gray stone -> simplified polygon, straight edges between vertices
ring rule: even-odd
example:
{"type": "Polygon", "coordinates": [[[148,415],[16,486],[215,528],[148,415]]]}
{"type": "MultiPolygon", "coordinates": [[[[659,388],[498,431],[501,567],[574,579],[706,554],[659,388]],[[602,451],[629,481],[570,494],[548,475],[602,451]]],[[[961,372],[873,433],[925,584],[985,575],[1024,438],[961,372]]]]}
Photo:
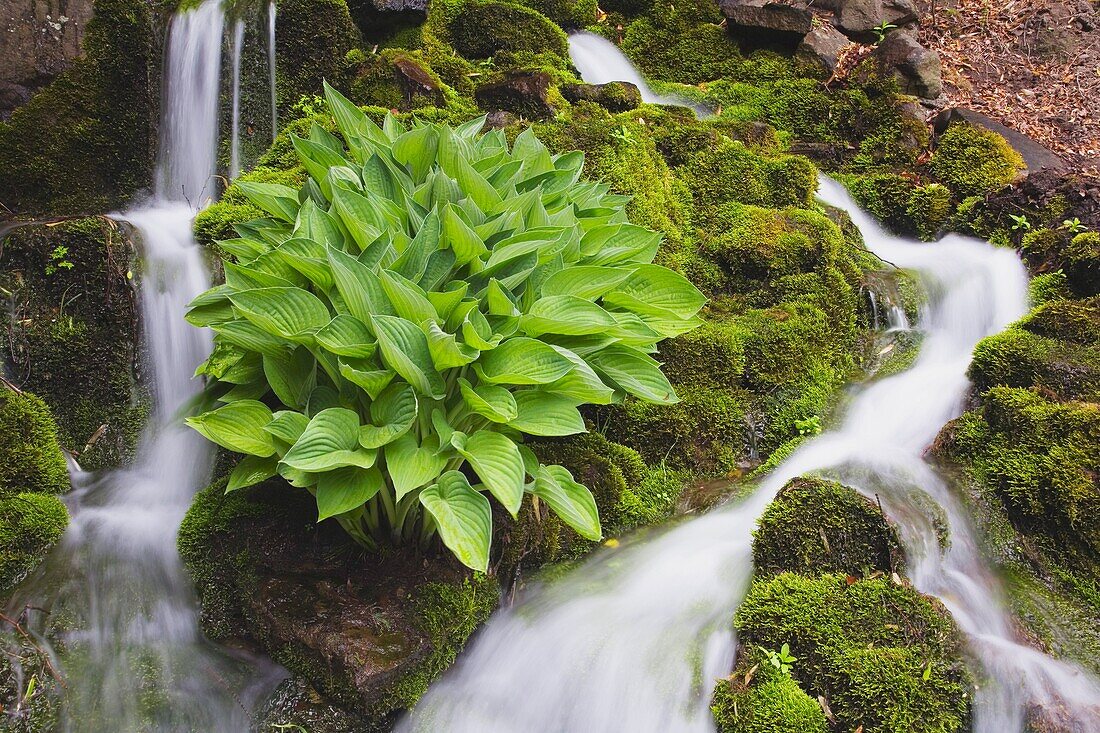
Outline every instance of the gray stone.
{"type": "Polygon", "coordinates": [[[1027,167],[1026,175],[1032,175],[1041,171],[1054,171],[1059,172],[1067,170],[1067,163],[1054,153],[1031,138],[992,119],[973,110],[962,108],[950,108],[937,115],[933,122],[933,127],[937,135],[942,134],[952,122],[963,122],[1000,134],[1019,153],[1027,167]]]}
{"type": "Polygon", "coordinates": [[[916,23],[918,19],[918,12],[912,0],[840,0],[836,15],[836,26],[852,39],[870,43],[878,38],[873,30],[885,23],[901,28],[916,23]]]}
{"type": "Polygon", "coordinates": [[[839,57],[841,51],[851,43],[847,36],[831,26],[822,25],[814,29],[803,38],[796,52],[798,57],[810,63],[817,65],[827,73],[831,75],[835,72],[839,57]]]}
{"type": "Polygon", "coordinates": [[[398,13],[415,12],[426,16],[429,5],[429,0],[371,0],[371,4],[375,10],[381,13],[398,13]]]}
{"type": "Polygon", "coordinates": [[[637,86],[629,82],[614,81],[603,84],[568,84],[561,86],[560,91],[567,101],[574,103],[581,101],[587,101],[596,103],[613,112],[621,112],[637,108],[642,102],[641,93],[637,86]]]}
{"type": "Polygon", "coordinates": [[[81,55],[81,43],[86,25],[93,13],[93,0],[0,0],[0,81],[15,83],[32,89],[45,85],[81,55]]]}
{"type": "Polygon", "coordinates": [[[814,16],[805,3],[797,2],[792,4],[779,2],[772,0],[720,0],[719,5],[723,14],[728,20],[728,26],[734,31],[776,33],[803,36],[812,30],[814,16]]]}
{"type": "Polygon", "coordinates": [[[535,120],[547,119],[555,115],[555,109],[549,98],[551,79],[547,72],[515,72],[509,74],[499,81],[490,82],[482,85],[475,90],[475,98],[481,108],[490,111],[502,110],[513,113],[523,118],[535,120]]]}
{"type": "Polygon", "coordinates": [[[886,39],[877,46],[872,56],[881,72],[891,74],[897,78],[902,92],[928,99],[939,97],[942,92],[941,61],[937,53],[926,48],[919,43],[914,32],[908,31],[896,31],[887,35],[886,39]]]}
{"type": "Polygon", "coordinates": [[[12,111],[29,101],[31,97],[31,92],[26,87],[12,82],[4,81],[0,81],[0,120],[5,120],[9,118],[12,111]]]}

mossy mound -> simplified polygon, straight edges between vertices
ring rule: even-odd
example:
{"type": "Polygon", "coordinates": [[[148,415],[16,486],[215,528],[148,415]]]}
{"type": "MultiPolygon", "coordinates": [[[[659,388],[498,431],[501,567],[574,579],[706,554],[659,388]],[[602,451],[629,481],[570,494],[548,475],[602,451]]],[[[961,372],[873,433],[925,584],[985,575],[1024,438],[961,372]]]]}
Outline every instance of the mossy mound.
{"type": "Polygon", "coordinates": [[[823,695],[842,729],[897,733],[961,731],[968,725],[970,702],[969,679],[962,657],[962,639],[943,606],[905,586],[881,578],[852,582],[843,575],[824,575],[816,579],[786,573],[754,582],[734,621],[744,642],[766,650],[778,650],[786,643],[797,660],[792,664],[792,675],[811,696],[823,695]]]}
{"type": "Polygon", "coordinates": [[[940,183],[921,184],[911,175],[892,173],[877,173],[861,176],[853,175],[845,176],[843,180],[857,202],[886,226],[897,233],[916,236],[925,240],[934,239],[947,225],[954,211],[953,195],[948,187],[940,183]]]}
{"type": "Polygon", "coordinates": [[[785,485],[761,517],[754,535],[753,558],[757,571],[763,573],[795,572],[810,575],[821,573],[840,573],[853,576],[868,575],[877,572],[888,574],[897,569],[901,558],[900,546],[895,531],[883,514],[881,508],[851,489],[833,481],[804,477],[793,479],[785,485]]]}
{"type": "Polygon", "coordinates": [[[255,645],[336,702],[383,727],[399,711],[410,707],[439,673],[452,663],[468,638],[497,605],[499,591],[495,578],[465,573],[443,556],[427,561],[403,553],[365,557],[337,527],[317,523],[314,498],[277,480],[226,495],[224,479],[199,492],[180,529],[178,549],[199,589],[203,628],[211,639],[255,645]]]}
{"type": "Polygon", "coordinates": [[[26,492],[54,494],[66,492],[70,486],[66,463],[58,442],[57,428],[49,409],[40,398],[27,392],[17,393],[0,385],[0,496],[9,496],[26,492]]]}
{"type": "Polygon", "coordinates": [[[454,19],[450,27],[450,41],[457,52],[468,59],[485,59],[501,53],[548,53],[564,58],[567,54],[566,38],[562,30],[548,18],[535,10],[511,3],[491,2],[467,2],[454,19]]]}
{"type": "Polygon", "coordinates": [[[136,389],[134,375],[138,337],[136,300],[129,268],[135,247],[114,223],[101,218],[87,218],[48,227],[35,225],[18,228],[5,240],[0,257],[0,286],[13,293],[8,359],[12,382],[40,396],[54,411],[61,443],[71,450],[82,450],[92,435],[100,434],[93,447],[80,457],[83,468],[93,469],[117,465],[132,456],[146,411],[136,389]]]}
{"type": "Polygon", "coordinates": [[[137,189],[149,184],[156,136],[153,115],[157,89],[159,50],[152,6],[139,0],[96,0],[94,15],[84,30],[83,56],[0,126],[0,199],[9,210],[58,214],[87,214],[120,208],[137,189]]]}
{"type": "Polygon", "coordinates": [[[821,704],[803,690],[795,679],[774,666],[766,651],[755,647],[742,648],[739,653],[739,663],[730,677],[717,683],[712,696],[711,707],[718,733],[825,733],[830,729],[821,704]]]}
{"type": "Polygon", "coordinates": [[[302,98],[321,93],[323,81],[344,86],[351,74],[351,67],[347,62],[348,53],[362,45],[361,33],[352,18],[346,0],[279,0],[276,30],[276,56],[277,62],[276,93],[279,112],[283,119],[292,115],[292,109],[302,98]]]}
{"type": "Polygon", "coordinates": [[[59,541],[68,523],[69,517],[66,507],[55,495],[23,492],[0,499],[0,593],[5,593],[21,581],[40,563],[47,551],[59,541]]]}
{"type": "Polygon", "coordinates": [[[975,196],[984,196],[1010,183],[1016,179],[1025,166],[1020,156],[1003,137],[991,131],[965,123],[953,123],[938,140],[929,167],[930,173],[950,188],[959,199],[975,196]]]}

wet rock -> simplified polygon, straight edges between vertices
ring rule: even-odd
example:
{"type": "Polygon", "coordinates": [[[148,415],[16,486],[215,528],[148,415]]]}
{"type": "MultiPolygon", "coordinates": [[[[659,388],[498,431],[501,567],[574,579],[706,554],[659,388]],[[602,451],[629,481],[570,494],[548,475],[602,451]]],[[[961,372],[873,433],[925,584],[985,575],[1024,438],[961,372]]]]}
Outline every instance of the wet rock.
{"type": "Polygon", "coordinates": [[[1027,167],[1026,175],[1031,175],[1045,170],[1054,171],[1066,171],[1067,163],[1054,153],[1029,137],[973,110],[962,108],[951,108],[937,115],[933,122],[936,133],[943,134],[952,122],[963,122],[1000,134],[1019,153],[1027,167]]]}
{"type": "Polygon", "coordinates": [[[4,81],[0,81],[0,120],[8,120],[12,111],[29,101],[31,97],[31,91],[24,86],[12,82],[4,81]]]}
{"type": "Polygon", "coordinates": [[[279,685],[257,715],[251,733],[268,733],[274,730],[305,730],[311,733],[362,733],[372,728],[371,723],[357,715],[325,701],[321,695],[301,677],[290,677],[279,685]]]}
{"type": "Polygon", "coordinates": [[[900,28],[915,24],[918,20],[917,8],[911,0],[839,0],[836,12],[836,26],[851,38],[864,42],[870,42],[876,40],[874,29],[885,23],[900,28]]]}
{"type": "Polygon", "coordinates": [[[443,92],[439,81],[420,64],[408,57],[398,57],[393,64],[395,76],[404,93],[410,107],[420,106],[417,101],[440,107],[443,103],[443,92]]]}
{"type": "Polygon", "coordinates": [[[426,16],[428,11],[429,4],[429,0],[370,0],[370,4],[379,12],[414,12],[426,16]]]}
{"type": "Polygon", "coordinates": [[[92,0],[0,0],[0,19],[4,20],[1,30],[3,41],[0,45],[0,82],[7,82],[34,88],[44,85],[66,68],[81,54],[81,43],[86,25],[93,13],[92,0]]]}
{"type": "Polygon", "coordinates": [[[719,4],[723,15],[727,18],[730,30],[734,32],[777,34],[804,36],[812,30],[813,15],[804,2],[786,3],[769,0],[720,0],[719,4]]]}
{"type": "Polygon", "coordinates": [[[830,75],[835,72],[840,52],[851,43],[848,37],[831,26],[821,25],[810,32],[803,38],[796,51],[798,57],[810,63],[818,66],[825,72],[830,75]]]}
{"type": "Polygon", "coordinates": [[[872,57],[881,73],[892,75],[898,80],[902,93],[915,95],[927,99],[936,99],[942,92],[941,62],[939,54],[922,46],[917,39],[915,33],[908,31],[897,31],[888,34],[883,42],[876,47],[872,57]]]}
{"type": "Polygon", "coordinates": [[[486,128],[491,129],[502,129],[518,121],[518,118],[510,112],[497,110],[488,113],[486,117],[486,128]]]}
{"type": "Polygon", "coordinates": [[[560,91],[567,101],[574,103],[581,101],[587,101],[596,103],[613,112],[621,112],[637,108],[642,102],[641,93],[637,86],[628,82],[615,81],[602,84],[570,84],[562,86],[560,91]]]}
{"type": "Polygon", "coordinates": [[[479,105],[486,110],[511,112],[523,118],[538,120],[551,118],[556,111],[549,98],[551,79],[547,72],[520,72],[508,74],[501,80],[484,84],[475,91],[475,97],[479,105]]]}

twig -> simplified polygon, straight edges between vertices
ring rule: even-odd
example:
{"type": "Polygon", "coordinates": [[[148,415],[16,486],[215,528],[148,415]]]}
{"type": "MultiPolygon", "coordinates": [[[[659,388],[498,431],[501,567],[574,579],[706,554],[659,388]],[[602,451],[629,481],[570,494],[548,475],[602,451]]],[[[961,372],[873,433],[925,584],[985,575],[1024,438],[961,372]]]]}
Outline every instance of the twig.
{"type": "MultiPolygon", "coordinates": [[[[48,653],[40,647],[34,639],[21,624],[0,612],[0,619],[13,627],[41,656],[44,661],[47,668],[51,675],[63,689],[67,687],[64,681],[55,668],[48,653]]],[[[24,610],[31,607],[26,607],[24,610]]]]}

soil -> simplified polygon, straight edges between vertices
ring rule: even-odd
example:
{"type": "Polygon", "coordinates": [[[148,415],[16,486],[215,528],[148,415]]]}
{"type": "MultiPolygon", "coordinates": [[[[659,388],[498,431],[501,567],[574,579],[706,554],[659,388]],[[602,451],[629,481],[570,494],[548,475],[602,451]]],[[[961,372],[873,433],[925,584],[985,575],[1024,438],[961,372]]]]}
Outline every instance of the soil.
{"type": "Polygon", "coordinates": [[[945,93],[950,105],[973,108],[1033,138],[1084,171],[1100,176],[1100,0],[922,0],[921,41],[942,55],[945,93]]]}

